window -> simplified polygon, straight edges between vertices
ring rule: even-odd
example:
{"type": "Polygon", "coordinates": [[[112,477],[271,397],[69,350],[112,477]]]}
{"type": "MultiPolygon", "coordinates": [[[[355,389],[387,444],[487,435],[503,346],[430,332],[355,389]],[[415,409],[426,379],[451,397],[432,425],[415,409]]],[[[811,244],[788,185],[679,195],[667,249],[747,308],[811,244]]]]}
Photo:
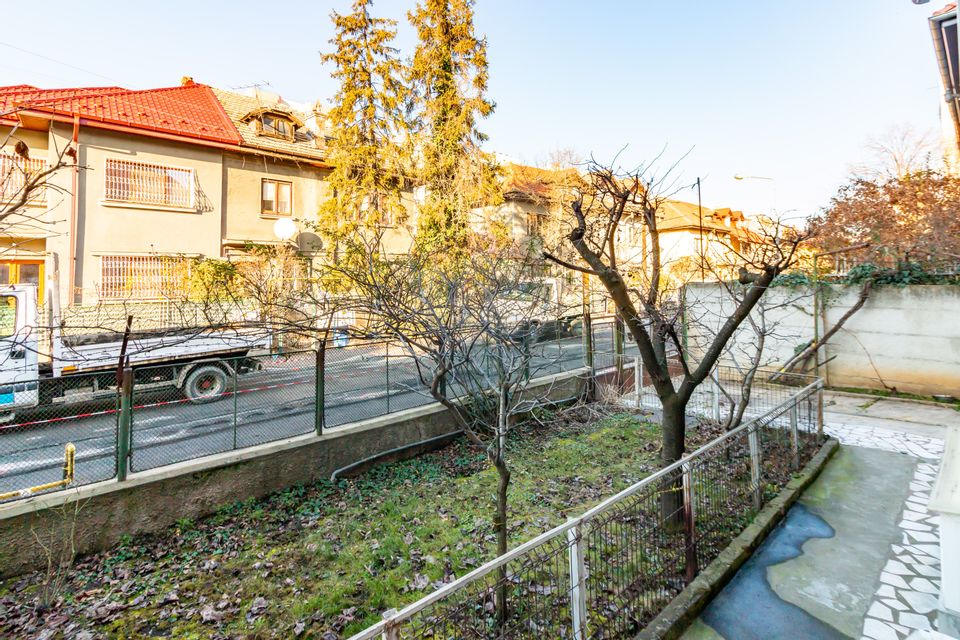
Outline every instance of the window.
{"type": "Polygon", "coordinates": [[[182,292],[190,276],[190,261],[176,256],[146,255],[101,256],[101,279],[99,289],[99,298],[107,300],[153,299],[169,297],[175,293],[182,292]]]}
{"type": "Polygon", "coordinates": [[[6,296],[0,296],[0,338],[6,338],[16,334],[17,297],[8,295],[6,296]]]}
{"type": "Polygon", "coordinates": [[[270,114],[265,114],[260,115],[260,133],[264,135],[293,139],[293,125],[290,120],[270,114]]]}
{"type": "Polygon", "coordinates": [[[8,261],[0,262],[0,285],[11,284],[33,284],[37,286],[38,290],[38,302],[43,305],[45,293],[43,283],[44,265],[42,261],[36,260],[32,261],[8,261]]]}
{"type": "Polygon", "coordinates": [[[545,216],[537,213],[527,213],[527,235],[531,237],[541,237],[543,229],[545,216]]]}
{"type": "MultiPolygon", "coordinates": [[[[19,197],[22,190],[31,176],[46,169],[46,164],[43,160],[35,159],[28,159],[15,155],[0,153],[0,201],[9,202],[19,197]]],[[[44,186],[39,186],[31,195],[28,202],[32,203],[45,201],[45,190],[44,186]]]]}
{"type": "Polygon", "coordinates": [[[268,179],[262,179],[261,212],[262,215],[276,216],[289,216],[292,212],[292,183],[268,179]]]}
{"type": "Polygon", "coordinates": [[[181,168],[115,159],[107,159],[105,174],[105,199],[109,201],[183,208],[194,208],[194,173],[192,169],[181,168]]]}

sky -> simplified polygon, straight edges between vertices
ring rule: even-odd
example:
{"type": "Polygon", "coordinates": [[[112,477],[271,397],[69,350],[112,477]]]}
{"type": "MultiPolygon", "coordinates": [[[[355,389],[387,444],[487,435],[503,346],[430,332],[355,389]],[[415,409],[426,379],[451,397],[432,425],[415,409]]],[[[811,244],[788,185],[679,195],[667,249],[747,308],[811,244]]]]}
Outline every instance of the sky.
{"type": "MultiPolygon", "coordinates": [[[[480,125],[489,138],[486,148],[530,165],[546,161],[551,151],[563,148],[629,169],[660,155],[660,168],[675,164],[676,185],[691,184],[700,176],[704,205],[753,211],[773,211],[789,219],[810,215],[822,209],[865,154],[864,145],[897,127],[938,134],[941,95],[927,18],[944,0],[918,6],[907,0],[706,1],[598,0],[477,0],[475,30],[487,38],[490,70],[489,97],[497,104],[494,114],[480,125]],[[733,175],[759,176],[738,182],[733,175]]],[[[45,87],[111,85],[146,88],[177,85],[183,76],[226,89],[259,84],[293,102],[328,100],[337,89],[318,53],[330,49],[330,11],[349,12],[350,0],[252,2],[248,1],[166,0],[162,3],[96,0],[74,1],[55,0],[42,3],[50,19],[26,21],[28,28],[6,29],[0,35],[0,85],[25,83],[45,87]]],[[[405,17],[415,0],[379,0],[373,12],[399,21],[397,45],[404,56],[411,56],[416,38],[405,17]]],[[[679,199],[696,200],[695,190],[679,191],[679,199]]]]}

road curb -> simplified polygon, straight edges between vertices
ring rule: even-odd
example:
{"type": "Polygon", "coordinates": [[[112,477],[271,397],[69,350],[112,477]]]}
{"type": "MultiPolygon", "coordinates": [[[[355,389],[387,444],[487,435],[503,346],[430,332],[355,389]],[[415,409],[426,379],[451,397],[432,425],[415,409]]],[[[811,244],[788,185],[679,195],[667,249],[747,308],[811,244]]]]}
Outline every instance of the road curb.
{"type": "Polygon", "coordinates": [[[790,480],[779,494],[765,505],[750,524],[678,595],[636,636],[634,640],[673,640],[679,637],[752,555],[803,492],[818,476],[840,446],[836,439],[828,439],[821,449],[794,478],[790,480]]]}

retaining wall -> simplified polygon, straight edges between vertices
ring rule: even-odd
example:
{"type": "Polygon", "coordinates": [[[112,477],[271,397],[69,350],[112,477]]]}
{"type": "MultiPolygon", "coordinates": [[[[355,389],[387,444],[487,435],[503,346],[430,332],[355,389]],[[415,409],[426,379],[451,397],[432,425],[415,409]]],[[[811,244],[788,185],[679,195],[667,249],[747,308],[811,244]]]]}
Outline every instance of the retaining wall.
{"type": "MultiPolygon", "coordinates": [[[[0,577],[14,576],[45,565],[45,557],[32,532],[62,527],[65,513],[76,514],[75,543],[79,555],[106,549],[119,542],[120,536],[161,531],[183,518],[197,518],[214,512],[218,507],[239,500],[261,497],[274,491],[327,478],[335,470],[371,456],[456,431],[454,418],[438,403],[331,429],[321,436],[306,435],[130,475],[124,482],[109,481],[40,496],[0,506],[0,577]]],[[[530,389],[556,401],[580,395],[586,370],[577,370],[533,380],[530,389]]],[[[441,440],[406,450],[375,461],[410,458],[445,443],[441,440]]]]}

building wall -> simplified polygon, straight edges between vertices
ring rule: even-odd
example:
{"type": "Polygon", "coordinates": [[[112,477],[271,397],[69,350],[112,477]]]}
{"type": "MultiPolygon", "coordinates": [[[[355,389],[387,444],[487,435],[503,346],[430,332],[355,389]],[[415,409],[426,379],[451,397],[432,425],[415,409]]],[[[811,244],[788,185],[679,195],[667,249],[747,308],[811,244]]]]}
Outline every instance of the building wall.
{"type": "Polygon", "coordinates": [[[316,222],[319,205],[327,196],[326,176],[328,171],[311,165],[250,154],[225,153],[223,159],[225,199],[223,210],[223,237],[225,242],[234,244],[243,242],[272,243],[278,240],[273,230],[277,219],[284,216],[261,215],[261,188],[263,179],[267,178],[290,182],[292,186],[292,210],[290,218],[308,223],[316,222]]]}
{"type": "MultiPolygon", "coordinates": [[[[69,198],[69,194],[59,193],[52,189],[47,189],[43,200],[29,203],[22,216],[18,215],[0,222],[0,261],[27,259],[43,259],[46,251],[46,237],[63,231],[57,223],[59,216],[51,215],[48,211],[50,207],[56,208],[59,202],[69,198]]],[[[55,151],[50,148],[47,132],[20,128],[8,139],[13,128],[6,126],[0,126],[0,141],[6,140],[7,144],[2,147],[2,153],[14,156],[14,147],[19,140],[28,145],[30,159],[44,159],[49,164],[55,162],[55,151]]],[[[61,174],[69,174],[71,170],[63,170],[61,174]]]]}
{"type": "MultiPolygon", "coordinates": [[[[82,127],[79,138],[80,146],[79,163],[86,168],[79,173],[79,197],[76,226],[76,272],[75,289],[81,290],[74,301],[84,303],[96,302],[95,292],[101,280],[101,257],[113,254],[178,254],[219,257],[220,251],[222,192],[222,157],[219,149],[82,127]],[[105,202],[105,161],[112,158],[194,169],[197,211],[186,212],[155,206],[133,205],[105,202]]],[[[60,259],[62,301],[70,301],[65,284],[69,246],[65,238],[55,246],[60,259]]],[[[56,125],[53,132],[59,146],[68,142],[71,132],[68,126],[56,125]]]]}
{"type": "MultiPolygon", "coordinates": [[[[924,395],[960,395],[960,323],[952,321],[960,312],[960,287],[951,285],[912,285],[903,287],[887,286],[874,290],[866,303],[827,344],[819,359],[827,362],[823,372],[831,386],[881,389],[893,387],[899,391],[924,395]]],[[[770,290],[764,298],[766,320],[773,333],[766,340],[762,362],[766,365],[782,364],[813,337],[813,296],[811,290],[778,287],[770,290]]],[[[687,333],[692,354],[702,353],[705,343],[735,305],[721,285],[714,283],[696,283],[687,286],[686,299],[688,324],[687,333]]],[[[826,297],[826,318],[820,325],[831,328],[856,301],[860,288],[835,286],[826,297]]],[[[724,358],[723,364],[743,363],[756,352],[756,334],[748,327],[742,327],[724,358]]]]}

